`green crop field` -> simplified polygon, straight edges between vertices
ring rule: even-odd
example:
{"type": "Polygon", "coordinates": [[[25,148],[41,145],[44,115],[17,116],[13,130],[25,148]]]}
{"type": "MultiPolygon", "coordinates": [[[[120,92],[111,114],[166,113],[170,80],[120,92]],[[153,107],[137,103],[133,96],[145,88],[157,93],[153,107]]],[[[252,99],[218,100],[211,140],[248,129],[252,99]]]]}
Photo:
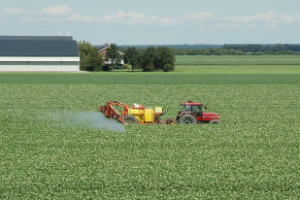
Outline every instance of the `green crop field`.
{"type": "Polygon", "coordinates": [[[221,55],[223,56],[176,56],[176,60],[177,66],[175,72],[180,73],[190,73],[213,74],[287,74],[287,73],[291,74],[300,73],[299,67],[300,65],[300,56],[287,55],[274,56],[270,55],[252,56],[227,56],[221,55]]]}
{"type": "Polygon", "coordinates": [[[181,73],[189,64],[183,63],[175,72],[167,73],[162,72],[148,73],[137,72],[85,73],[0,73],[0,154],[0,199],[300,199],[300,178],[300,65],[272,65],[244,66],[240,65],[216,66],[219,70],[200,65],[196,65],[181,73]],[[117,100],[127,104],[140,103],[150,106],[163,106],[166,112],[163,118],[174,117],[181,108],[179,103],[187,99],[208,103],[208,111],[220,113],[222,125],[131,125],[125,127],[125,131],[121,128],[109,130],[102,128],[99,116],[99,127],[86,123],[88,115],[95,116],[98,107],[110,100],[117,100]],[[260,66],[267,69],[261,73],[257,72],[260,66]],[[232,73],[224,73],[229,68],[232,73]]]}
{"type": "Polygon", "coordinates": [[[298,55],[262,55],[260,56],[254,55],[244,56],[246,55],[236,56],[221,55],[219,56],[204,56],[198,55],[200,56],[176,56],[176,60],[178,65],[299,65],[300,63],[300,56],[298,55]]]}

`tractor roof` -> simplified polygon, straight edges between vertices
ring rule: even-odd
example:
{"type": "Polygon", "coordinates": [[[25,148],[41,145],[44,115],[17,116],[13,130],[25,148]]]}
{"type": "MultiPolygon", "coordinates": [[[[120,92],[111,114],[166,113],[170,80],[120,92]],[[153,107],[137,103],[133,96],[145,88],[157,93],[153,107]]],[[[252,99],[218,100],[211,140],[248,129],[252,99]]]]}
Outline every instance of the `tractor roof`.
{"type": "Polygon", "coordinates": [[[189,105],[194,106],[192,105],[198,106],[203,105],[201,103],[187,102],[186,103],[182,103],[179,105],[189,105]]]}

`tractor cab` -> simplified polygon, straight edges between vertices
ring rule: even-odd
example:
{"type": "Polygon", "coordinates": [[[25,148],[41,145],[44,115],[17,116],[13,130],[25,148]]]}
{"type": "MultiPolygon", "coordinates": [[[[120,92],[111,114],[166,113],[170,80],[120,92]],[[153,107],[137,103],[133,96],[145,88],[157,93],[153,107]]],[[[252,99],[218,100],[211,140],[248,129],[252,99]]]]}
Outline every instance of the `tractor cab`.
{"type": "Polygon", "coordinates": [[[201,116],[202,114],[202,104],[200,103],[181,103],[180,105],[184,106],[183,107],[183,111],[185,112],[189,112],[196,115],[197,116],[201,116]]]}
{"type": "Polygon", "coordinates": [[[215,113],[210,113],[206,112],[206,107],[202,103],[198,103],[190,101],[182,103],[179,105],[183,106],[183,110],[178,112],[178,114],[176,118],[176,121],[180,124],[187,124],[206,123],[220,123],[219,119],[219,115],[215,113]],[[204,107],[205,107],[205,108],[205,112],[201,109],[204,107]]]}

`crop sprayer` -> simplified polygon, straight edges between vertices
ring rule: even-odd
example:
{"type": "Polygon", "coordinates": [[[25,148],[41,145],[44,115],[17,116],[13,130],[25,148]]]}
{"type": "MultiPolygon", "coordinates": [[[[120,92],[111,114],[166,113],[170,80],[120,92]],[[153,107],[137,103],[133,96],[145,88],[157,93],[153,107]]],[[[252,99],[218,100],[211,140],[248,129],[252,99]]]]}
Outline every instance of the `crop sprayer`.
{"type": "Polygon", "coordinates": [[[183,108],[177,115],[175,120],[171,118],[164,120],[160,120],[160,118],[164,113],[162,107],[153,107],[155,108],[147,107],[143,106],[145,105],[133,104],[130,108],[128,105],[121,103],[117,101],[110,101],[105,105],[99,107],[99,111],[103,113],[105,117],[114,119],[124,124],[163,124],[194,124],[201,123],[220,124],[219,115],[215,113],[206,112],[207,109],[205,105],[188,100],[188,101],[180,104],[183,108]],[[203,106],[205,109],[203,112],[203,106]],[[119,107],[119,109],[116,108],[119,107]]]}

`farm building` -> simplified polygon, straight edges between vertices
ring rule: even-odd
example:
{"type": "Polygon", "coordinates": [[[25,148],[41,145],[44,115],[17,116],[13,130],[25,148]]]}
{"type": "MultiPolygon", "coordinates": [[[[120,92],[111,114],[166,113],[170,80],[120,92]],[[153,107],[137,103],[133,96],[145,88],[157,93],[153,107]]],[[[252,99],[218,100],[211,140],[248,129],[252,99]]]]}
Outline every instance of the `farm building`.
{"type": "MultiPolygon", "coordinates": [[[[112,63],[113,62],[109,59],[110,60],[105,60],[105,58],[107,50],[110,46],[110,44],[106,43],[105,42],[103,49],[102,47],[99,51],[99,54],[102,55],[102,56],[104,60],[104,64],[107,65],[111,65],[112,63]]],[[[124,64],[124,60],[122,59],[116,64],[121,65],[123,65],[124,64]]],[[[124,55],[124,53],[120,51],[117,52],[123,57],[124,55]]]]}
{"type": "Polygon", "coordinates": [[[79,71],[79,67],[80,61],[77,43],[71,36],[0,36],[0,71],[64,71],[68,72],[79,71]]]}

